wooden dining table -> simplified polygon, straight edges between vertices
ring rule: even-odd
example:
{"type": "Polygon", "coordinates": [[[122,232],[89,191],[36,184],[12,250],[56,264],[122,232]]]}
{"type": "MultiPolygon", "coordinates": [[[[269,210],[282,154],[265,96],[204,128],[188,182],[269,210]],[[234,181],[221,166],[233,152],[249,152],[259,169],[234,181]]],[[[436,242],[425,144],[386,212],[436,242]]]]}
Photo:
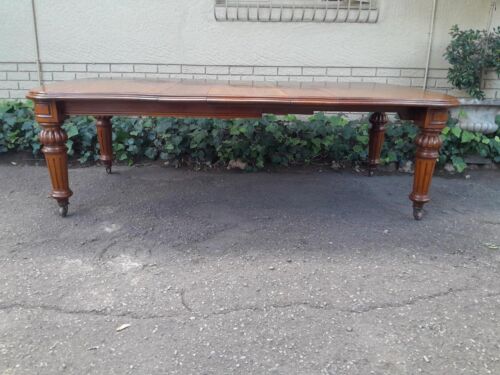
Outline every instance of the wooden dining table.
{"type": "Polygon", "coordinates": [[[447,123],[449,109],[460,104],[455,97],[416,88],[370,83],[328,83],[322,82],[300,83],[285,82],[281,83],[261,82],[189,80],[88,79],[51,83],[32,89],[26,97],[34,102],[35,117],[41,128],[39,136],[52,184],[52,197],[58,202],[60,215],[66,217],[68,210],[69,199],[73,194],[70,188],[68,175],[67,136],[62,126],[65,119],[73,115],[91,115],[96,118],[97,136],[100,147],[100,159],[110,174],[113,158],[111,117],[116,116],[209,117],[218,118],[259,118],[264,114],[311,114],[317,111],[370,112],[369,121],[371,125],[369,136],[368,169],[371,176],[379,163],[388,112],[397,112],[401,119],[413,121],[420,131],[415,140],[416,148],[413,187],[409,197],[413,204],[413,215],[418,221],[422,218],[424,205],[430,200],[429,191],[441,143],[440,133],[447,123]]]}

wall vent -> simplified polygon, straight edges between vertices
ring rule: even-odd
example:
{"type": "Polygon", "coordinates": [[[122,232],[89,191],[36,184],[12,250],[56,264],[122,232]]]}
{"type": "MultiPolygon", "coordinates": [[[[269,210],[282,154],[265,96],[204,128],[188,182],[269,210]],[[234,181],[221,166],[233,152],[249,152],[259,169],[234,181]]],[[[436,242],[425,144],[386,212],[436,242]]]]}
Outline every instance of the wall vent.
{"type": "Polygon", "coordinates": [[[379,13],[376,2],[376,0],[215,0],[214,15],[217,21],[274,22],[308,22],[341,23],[374,23],[378,21],[379,13]]]}

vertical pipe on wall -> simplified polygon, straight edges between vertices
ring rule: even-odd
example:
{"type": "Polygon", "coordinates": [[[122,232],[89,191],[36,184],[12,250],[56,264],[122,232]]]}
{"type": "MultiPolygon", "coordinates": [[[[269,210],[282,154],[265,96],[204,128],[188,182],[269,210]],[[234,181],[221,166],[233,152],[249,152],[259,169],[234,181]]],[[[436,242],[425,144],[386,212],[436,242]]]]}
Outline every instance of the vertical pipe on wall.
{"type": "Polygon", "coordinates": [[[433,0],[433,6],[432,13],[429,30],[428,45],[427,58],[424,78],[423,89],[424,91],[427,87],[427,82],[431,56],[433,38],[435,21],[436,16],[437,0],[433,0]]]}
{"type": "Polygon", "coordinates": [[[487,29],[488,33],[490,31],[492,26],[494,13],[496,10],[497,6],[497,2],[496,0],[492,0],[491,4],[490,9],[489,19],[487,29]]]}
{"type": "Polygon", "coordinates": [[[36,15],[35,0],[31,0],[32,9],[32,13],[34,29],[35,46],[36,62],[38,77],[38,79],[40,86],[43,84],[42,75],[41,64],[40,60],[39,45],[38,35],[37,20],[36,15]]]}

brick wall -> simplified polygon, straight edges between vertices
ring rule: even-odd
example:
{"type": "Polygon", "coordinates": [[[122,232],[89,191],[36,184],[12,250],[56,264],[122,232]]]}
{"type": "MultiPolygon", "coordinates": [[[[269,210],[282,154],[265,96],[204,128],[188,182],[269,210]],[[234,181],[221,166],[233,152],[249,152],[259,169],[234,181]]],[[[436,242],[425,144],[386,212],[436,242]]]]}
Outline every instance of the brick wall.
{"type": "MultiPolygon", "coordinates": [[[[261,81],[280,82],[373,82],[418,87],[422,87],[424,78],[425,70],[421,68],[409,69],[405,68],[355,67],[289,67],[267,66],[214,66],[171,64],[125,64],[103,63],[43,63],[42,72],[44,82],[67,80],[83,78],[151,78],[158,79],[173,78],[261,81]]],[[[36,64],[27,62],[0,63],[0,99],[23,99],[29,89],[38,85],[38,77],[36,64]]],[[[464,93],[453,89],[446,79],[447,69],[430,69],[428,80],[428,89],[447,93],[461,97],[466,97],[464,93]]],[[[492,99],[500,99],[500,81],[494,71],[486,73],[483,84],[486,97],[492,99]]]]}

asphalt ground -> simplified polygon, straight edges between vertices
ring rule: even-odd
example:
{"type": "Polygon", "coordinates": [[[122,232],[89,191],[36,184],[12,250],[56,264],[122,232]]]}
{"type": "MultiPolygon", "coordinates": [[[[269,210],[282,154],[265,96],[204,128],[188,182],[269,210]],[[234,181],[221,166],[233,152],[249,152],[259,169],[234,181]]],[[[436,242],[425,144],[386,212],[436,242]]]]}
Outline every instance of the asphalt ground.
{"type": "Polygon", "coordinates": [[[45,167],[0,164],[0,374],[382,374],[500,374],[500,172],[470,172],[470,179],[435,177],[424,221],[413,221],[409,196],[412,176],[401,174],[377,175],[371,178],[356,172],[307,169],[254,173],[179,170],[155,165],[144,167],[115,167],[116,173],[107,176],[102,167],[70,169],[70,181],[73,192],[68,218],[59,218],[54,200],[48,199],[49,179],[45,167]]]}

